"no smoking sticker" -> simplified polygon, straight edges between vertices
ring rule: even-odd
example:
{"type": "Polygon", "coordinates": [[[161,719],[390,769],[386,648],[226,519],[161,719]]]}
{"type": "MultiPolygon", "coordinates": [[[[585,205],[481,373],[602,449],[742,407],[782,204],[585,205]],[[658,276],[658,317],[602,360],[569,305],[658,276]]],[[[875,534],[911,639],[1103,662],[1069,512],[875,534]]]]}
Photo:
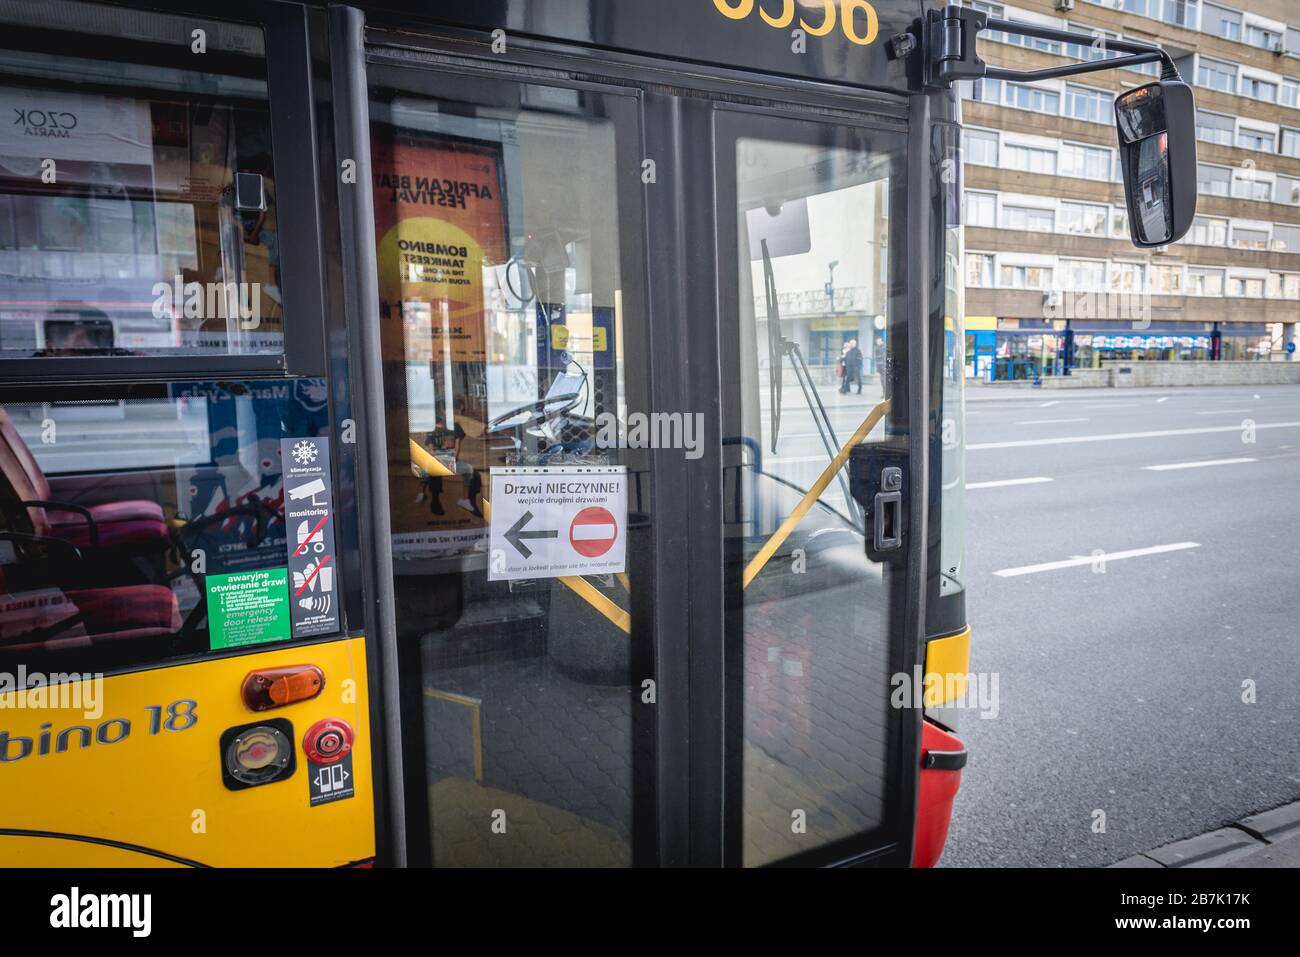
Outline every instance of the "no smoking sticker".
{"type": "Polygon", "coordinates": [[[495,468],[491,470],[491,556],[489,580],[501,580],[603,574],[625,571],[626,556],[627,474],[624,467],[561,466],[549,468],[495,468]]]}

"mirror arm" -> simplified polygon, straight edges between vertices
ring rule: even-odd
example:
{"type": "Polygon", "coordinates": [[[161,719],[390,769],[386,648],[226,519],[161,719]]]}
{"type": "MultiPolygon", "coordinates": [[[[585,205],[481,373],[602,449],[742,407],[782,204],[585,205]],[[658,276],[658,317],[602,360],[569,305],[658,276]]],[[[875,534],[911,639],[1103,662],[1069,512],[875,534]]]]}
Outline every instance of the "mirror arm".
{"type": "Polygon", "coordinates": [[[987,78],[1029,81],[1064,77],[1155,62],[1162,63],[1162,79],[1181,79],[1170,55],[1157,45],[1121,39],[1104,39],[1106,48],[1130,55],[1023,71],[987,65],[976,53],[977,35],[985,29],[1029,37],[1090,46],[1096,38],[1091,35],[996,18],[971,8],[949,5],[940,10],[929,10],[923,27],[926,86],[948,88],[954,81],[987,78]]]}

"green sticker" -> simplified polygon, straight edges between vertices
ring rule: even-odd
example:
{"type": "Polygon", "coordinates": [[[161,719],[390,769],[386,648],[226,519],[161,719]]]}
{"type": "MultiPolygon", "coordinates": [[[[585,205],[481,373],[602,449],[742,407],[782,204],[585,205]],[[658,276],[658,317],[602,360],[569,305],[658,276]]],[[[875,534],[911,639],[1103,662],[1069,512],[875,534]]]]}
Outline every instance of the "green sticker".
{"type": "Polygon", "coordinates": [[[290,639],[290,617],[287,568],[273,568],[207,575],[207,604],[211,650],[238,647],[290,639]]]}

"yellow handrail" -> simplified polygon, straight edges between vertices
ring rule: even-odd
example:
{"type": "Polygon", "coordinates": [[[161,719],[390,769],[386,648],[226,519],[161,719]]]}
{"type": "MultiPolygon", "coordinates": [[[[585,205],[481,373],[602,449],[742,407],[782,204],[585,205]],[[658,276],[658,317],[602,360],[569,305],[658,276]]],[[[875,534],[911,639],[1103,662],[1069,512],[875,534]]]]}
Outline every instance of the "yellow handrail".
{"type": "Polygon", "coordinates": [[[742,581],[743,588],[749,585],[789,536],[846,462],[854,445],[859,444],[889,410],[891,401],[885,400],[876,405],[856,431],[839,451],[779,528],[767,541],[745,568],[742,581]]]}
{"type": "Polygon", "coordinates": [[[438,459],[417,443],[414,439],[409,439],[409,449],[412,462],[431,476],[440,477],[449,477],[455,475],[455,472],[449,469],[438,459]]]}

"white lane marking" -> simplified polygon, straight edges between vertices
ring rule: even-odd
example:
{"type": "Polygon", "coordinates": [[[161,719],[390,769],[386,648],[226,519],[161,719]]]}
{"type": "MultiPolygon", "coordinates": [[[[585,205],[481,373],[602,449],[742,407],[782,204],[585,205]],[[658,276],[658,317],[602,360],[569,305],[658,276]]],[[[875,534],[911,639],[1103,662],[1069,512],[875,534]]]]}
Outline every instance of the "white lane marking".
{"type": "MultiPolygon", "coordinates": [[[[1241,427],[1237,425],[1226,426],[1193,428],[1138,432],[1051,438],[1031,439],[984,443],[973,443],[966,446],[967,450],[995,449],[1119,440],[1230,432],[1241,432],[1241,427]]],[[[1300,427],[1300,421],[1257,424],[1255,430],[1300,427]]]]}
{"type": "Polygon", "coordinates": [[[1053,406],[1059,404],[1060,400],[1052,400],[1045,402],[1041,403],[1040,408],[1045,408],[1053,406]]]}
{"type": "Polygon", "coordinates": [[[1122,408],[1137,407],[1139,403],[1120,403],[1109,402],[1105,403],[1089,403],[1084,405],[1085,408],[1122,408]]]}
{"type": "Polygon", "coordinates": [[[966,490],[998,487],[1036,484],[1052,482],[1053,478],[1045,477],[1028,477],[1023,478],[969,483],[965,485],[966,490]]]}
{"type": "Polygon", "coordinates": [[[1156,400],[1157,404],[1162,403],[1168,401],[1169,396],[1164,396],[1166,397],[1161,397],[1156,400]]]}
{"type": "Polygon", "coordinates": [[[1181,542],[1172,544],[1098,554],[1093,556],[1078,556],[1065,560],[998,570],[993,573],[1000,577],[1012,577],[1092,564],[1096,562],[1109,562],[1200,547],[1200,543],[1190,542],[1181,542]]]}
{"type": "Polygon", "coordinates": [[[1067,418],[1039,420],[1028,420],[1015,422],[1016,425],[1028,425],[1051,424],[1062,423],[1085,422],[1090,420],[1085,417],[1081,418],[1067,418]]]}
{"type": "Polygon", "coordinates": [[[1255,458],[1243,457],[1225,459],[1197,461],[1163,464],[1144,467],[1144,470],[1159,471],[1186,469],[1243,463],[1249,463],[1257,461],[1255,458]]]}
{"type": "Polygon", "coordinates": [[[1244,413],[1253,412],[1252,408],[1243,408],[1239,409],[1228,409],[1214,410],[1198,411],[1193,414],[1199,415],[1228,414],[1244,413]]]}

